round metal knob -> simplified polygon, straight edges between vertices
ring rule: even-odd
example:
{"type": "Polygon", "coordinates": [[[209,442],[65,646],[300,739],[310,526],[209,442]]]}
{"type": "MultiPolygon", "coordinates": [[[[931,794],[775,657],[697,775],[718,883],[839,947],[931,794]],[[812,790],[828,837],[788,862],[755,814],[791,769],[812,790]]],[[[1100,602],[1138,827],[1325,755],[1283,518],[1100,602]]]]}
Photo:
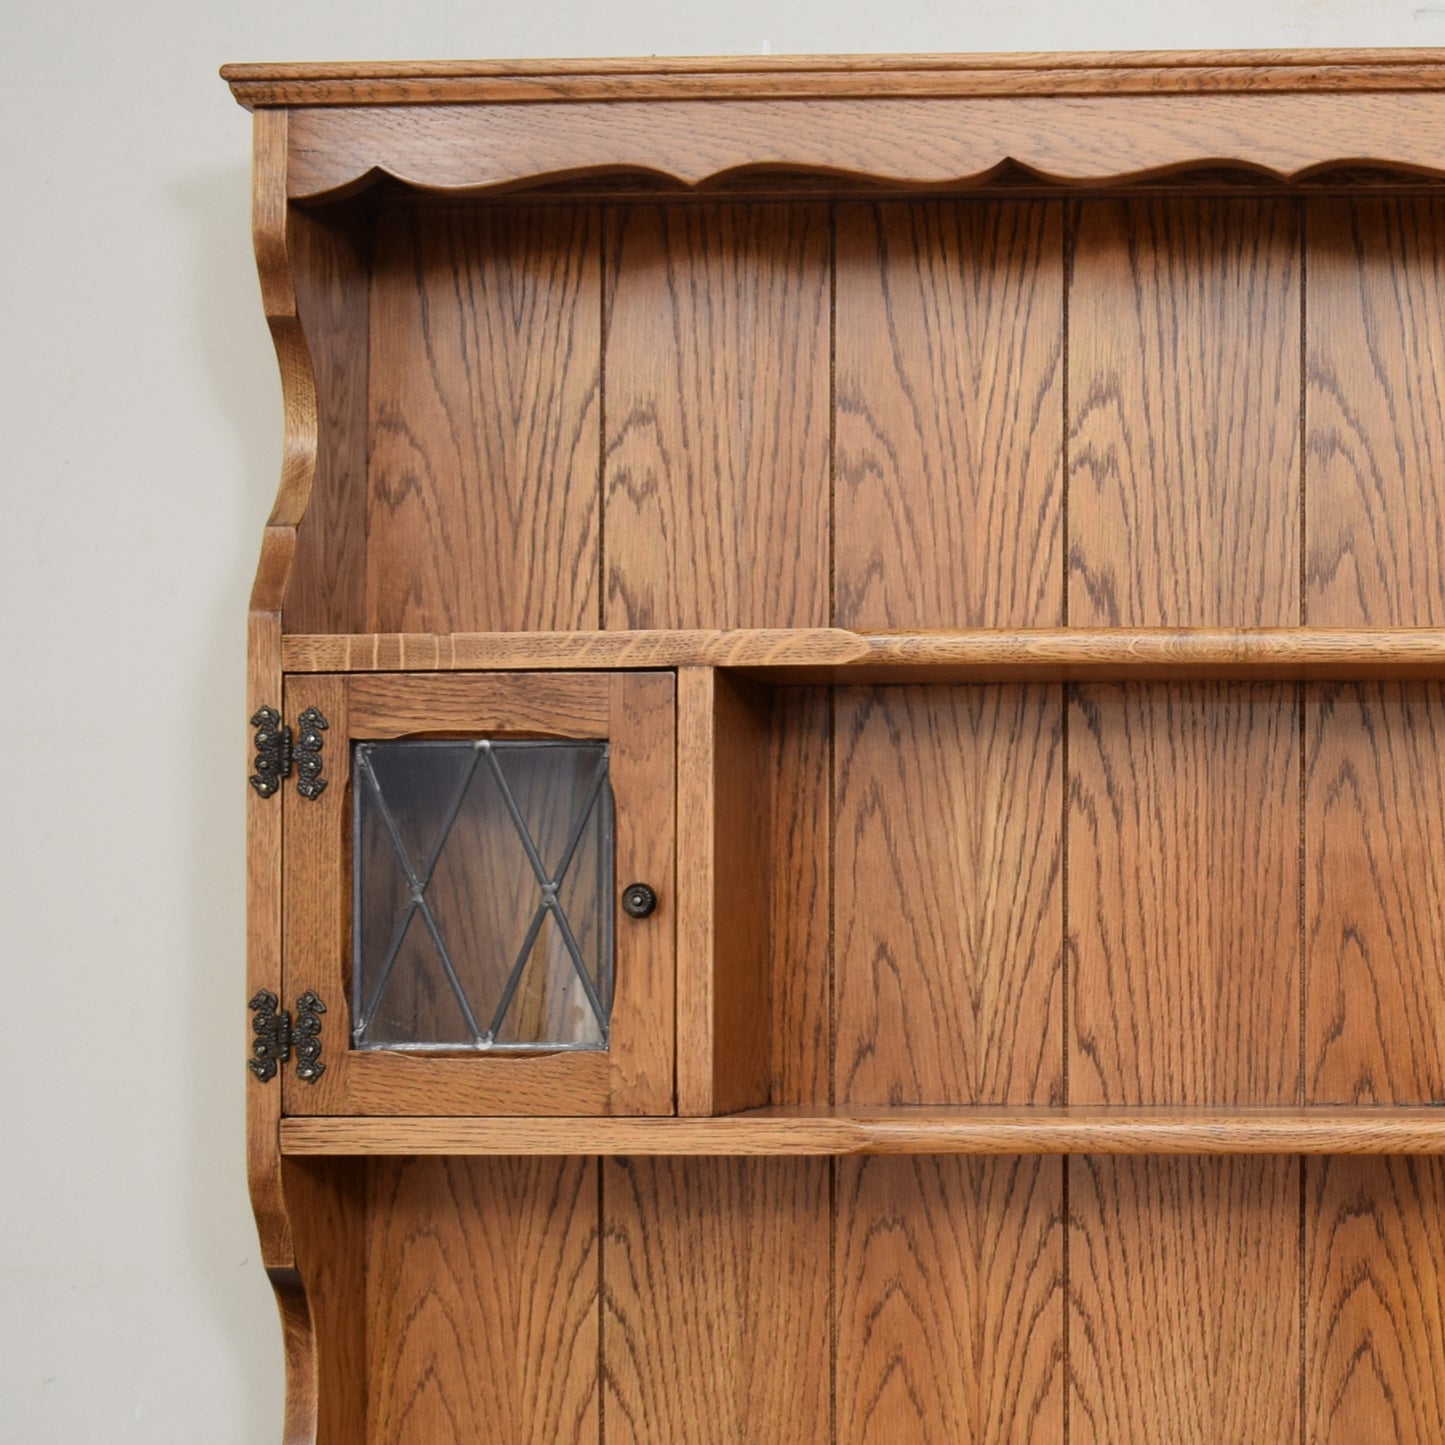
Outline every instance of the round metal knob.
{"type": "Polygon", "coordinates": [[[621,903],[624,913],[635,919],[645,918],[653,913],[657,905],[657,896],[653,888],[645,883],[636,882],[626,886],[621,895],[621,903]]]}

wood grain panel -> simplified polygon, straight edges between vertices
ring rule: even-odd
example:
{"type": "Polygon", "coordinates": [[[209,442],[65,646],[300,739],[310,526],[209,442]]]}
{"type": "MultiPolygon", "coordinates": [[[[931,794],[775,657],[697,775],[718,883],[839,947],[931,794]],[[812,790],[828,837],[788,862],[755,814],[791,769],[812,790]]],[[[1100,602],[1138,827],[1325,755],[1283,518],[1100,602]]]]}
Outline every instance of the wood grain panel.
{"type": "Polygon", "coordinates": [[[352,737],[379,738],[429,734],[489,735],[509,733],[586,739],[607,737],[610,724],[610,678],[606,672],[549,675],[437,676],[366,675],[346,680],[352,737]]]}
{"type": "Polygon", "coordinates": [[[678,1112],[702,1116],[767,1104],[770,1073],[770,930],[774,884],[770,881],[769,801],[770,709],[765,691],[709,668],[679,669],[679,947],[677,956],[678,1112]]]}
{"type": "Polygon", "coordinates": [[[864,1442],[969,1445],[1059,1441],[1063,1430],[1063,1281],[1062,1166],[1051,1160],[1012,1158],[984,1161],[922,1156],[911,1159],[844,1160],[838,1165],[836,1275],[837,1318],[837,1439],[859,1445],[864,1442]]]}
{"type": "MultiPolygon", "coordinates": [[[[630,100],[615,86],[606,102],[496,106],[435,105],[339,112],[320,106],[292,112],[287,188],[293,198],[353,188],[377,169],[415,185],[444,189],[497,187],[529,178],[613,179],[628,171],[648,182],[661,173],[691,187],[743,168],[796,197],[801,177],[848,175],[925,186],[986,184],[1009,160],[1046,178],[1108,183],[1205,167],[1217,186],[1221,161],[1237,160],[1284,177],[1375,156],[1408,172],[1439,173],[1445,146],[1445,99],[1437,70],[1420,94],[1212,95],[1179,100],[1165,95],[1053,95],[1051,82],[1031,81],[1044,94],[916,100],[869,93],[876,81],[852,79],[853,97],[812,99],[806,106],[776,98],[770,83],[753,86],[753,96],[726,105],[678,98],[676,76],[660,80],[666,104],[630,100]]],[[[1120,79],[1094,72],[1090,85],[1112,90],[1120,79]]],[[[1210,76],[1215,89],[1231,89],[1231,75],[1210,76]]]]}
{"type": "Polygon", "coordinates": [[[637,208],[609,213],[607,235],[609,311],[606,341],[606,627],[812,627],[828,621],[829,241],[826,207],[816,206],[723,205],[637,208]]]}
{"type": "Polygon", "coordinates": [[[1061,1102],[1062,1098],[1061,709],[1058,690],[1042,687],[839,690],[836,700],[836,1098],[847,1103],[1061,1102]]]}
{"type": "Polygon", "coordinates": [[[1295,689],[1276,686],[1089,686],[1072,689],[1070,704],[1069,911],[1072,962],[1069,1100],[1078,1104],[1284,1104],[1296,1100],[1299,1087],[1299,728],[1295,689]]]}
{"type": "Polygon", "coordinates": [[[1069,622],[1086,626],[1285,626],[1299,621],[1300,268],[1298,206],[1282,200],[1087,201],[1077,208],[1069,299],[1069,622]]]}
{"type": "Polygon", "coordinates": [[[367,532],[368,282],[370,233],[357,220],[321,219],[316,213],[292,208],[287,217],[287,237],[298,314],[305,336],[315,387],[316,462],[309,498],[297,531],[297,550],[284,610],[288,632],[341,632],[366,622],[367,532]]]}
{"type": "Polygon", "coordinates": [[[670,673],[615,674],[610,683],[611,780],[616,793],[615,828],[616,894],[636,880],[648,881],[658,896],[657,908],[646,920],[617,916],[616,972],[610,1032],[608,1111],[615,1114],[671,1114],[675,1107],[674,1031],[676,972],[675,852],[676,844],[676,742],[675,679],[670,673]]]}
{"type": "Polygon", "coordinates": [[[594,1159],[427,1159],[374,1160],[369,1187],[370,1233],[367,1259],[368,1441],[400,1445],[433,1445],[442,1440],[494,1440],[510,1442],[598,1442],[598,1165],[594,1159]]]}
{"type": "Polygon", "coordinates": [[[341,677],[323,675],[286,678],[282,714],[294,726],[303,709],[316,707],[328,724],[320,750],[326,787],[315,799],[304,799],[289,780],[269,802],[281,810],[284,831],[283,870],[283,937],[281,1007],[291,1011],[302,992],[315,992],[326,1007],[321,1020],[321,1060],[326,1067],[318,1079],[303,1082],[292,1067],[280,1067],[276,1081],[283,1113],[348,1113],[345,1075],[350,1061],[349,959],[351,882],[347,850],[340,844],[349,814],[348,794],[351,765],[346,685],[341,677]]]}
{"type": "Polygon", "coordinates": [[[1299,1161],[1292,1159],[1121,1159],[1086,1156],[1069,1160],[1071,1444],[1166,1441],[1173,1445],[1217,1445],[1221,1442],[1285,1442],[1297,1439],[1299,1408],[1299,1161]]]}
{"type": "Polygon", "coordinates": [[[288,1160],[281,1163],[289,1220],[295,1236],[297,1259],[293,1278],[302,1286],[288,1301],[290,1271],[271,1271],[281,1303],[287,1350],[286,1420],[283,1445],[348,1445],[368,1438],[365,1428],[367,1409],[366,1187],[367,1161],[358,1159],[288,1160]]]}
{"type": "Polygon", "coordinates": [[[598,621],[599,554],[600,236],[597,212],[582,208],[385,211],[377,223],[371,297],[371,319],[367,613],[371,628],[406,630],[591,629],[598,621]]]}
{"type": "Polygon", "coordinates": [[[605,1428],[608,1445],[648,1442],[658,1445],[820,1445],[829,1440],[829,1325],[828,1164],[821,1160],[623,1159],[604,1161],[604,1334],[605,1428]]]}
{"type": "Polygon", "coordinates": [[[1306,211],[1309,288],[1307,315],[1307,442],[1308,484],[1307,617],[1314,625],[1424,626],[1445,619],[1445,504],[1439,482],[1445,461],[1445,203],[1438,199],[1375,198],[1351,201],[1311,200],[1306,211]]]}
{"type": "Polygon", "coordinates": [[[831,778],[832,695],[825,689],[775,688],[768,765],[771,914],[770,932],[771,980],[770,1100],[779,1105],[814,1105],[832,1098],[831,1059],[832,959],[831,778]]]}
{"type": "Polygon", "coordinates": [[[713,1027],[715,1069],[712,1105],[720,1111],[759,1106],[769,1100],[771,1028],[771,855],[769,786],[770,712],[766,691],[753,685],[715,673],[714,823],[716,843],[712,904],[714,940],[713,1027]]]}
{"type": "Polygon", "coordinates": [[[1343,685],[1310,689],[1306,828],[1307,854],[1305,1098],[1310,1102],[1388,1103],[1445,1100],[1445,696],[1437,685],[1343,685]]]}
{"type": "Polygon", "coordinates": [[[1063,208],[1060,202],[892,204],[840,206],[836,221],[836,622],[853,628],[1045,626],[1062,622],[1063,208]]]}
{"type": "MultiPolygon", "coordinates": [[[[1089,201],[1077,208],[1069,301],[1069,622],[1087,626],[1282,626],[1300,621],[1300,272],[1298,206],[1282,199],[1089,201]]],[[[1294,688],[1219,686],[1085,687],[1069,690],[1070,1103],[1285,1104],[1299,1091],[1299,712],[1294,688]]],[[[1298,1171],[1292,1160],[1077,1160],[1070,1162],[1071,1436],[1075,1441],[1292,1439],[1298,1416],[1298,1171]]]]}
{"type": "MultiPolygon", "coordinates": [[[[295,553],[295,521],[305,504],[314,458],[315,401],[296,309],[286,234],[287,112],[263,111],[253,118],[253,237],[262,301],[282,376],[285,424],[281,473],[273,513],[263,534],[247,617],[246,717],[262,707],[282,707],[282,608],[295,553]]],[[[286,1332],[289,1430],[295,1393],[290,1384],[315,1346],[294,1272],[295,1258],[284,1192],[278,1137],[281,1092],[248,1078],[245,1106],[247,1183],[263,1262],[272,1277],[286,1332]]],[[[283,991],[283,913],[282,811],[277,800],[246,789],[246,998],[263,989],[280,996],[283,991]]],[[[250,1013],[244,1019],[246,1053],[253,1043],[250,1013]]]]}
{"type": "Polygon", "coordinates": [[[1439,1159],[1337,1159],[1306,1160],[1305,1225],[1307,1307],[1305,1313],[1306,1412],[1304,1438],[1310,1445],[1350,1445],[1367,1440],[1399,1445],[1434,1445],[1445,1419],[1445,1165],[1439,1159]]]}
{"type": "MultiPolygon", "coordinates": [[[[1306,604],[1310,623],[1417,627],[1445,615],[1445,512],[1438,483],[1445,453],[1441,357],[1445,350],[1445,208],[1438,200],[1382,198],[1308,203],[1307,427],[1308,505],[1306,604]]],[[[1382,1102],[1445,1097],[1442,835],[1445,831],[1441,773],[1445,712],[1438,686],[1314,686],[1308,690],[1306,1098],[1382,1102]]],[[[1445,1411],[1441,1363],[1445,1358],[1445,1175],[1436,1161],[1329,1159],[1306,1163],[1305,1440],[1312,1442],[1436,1440],[1445,1411]]]]}

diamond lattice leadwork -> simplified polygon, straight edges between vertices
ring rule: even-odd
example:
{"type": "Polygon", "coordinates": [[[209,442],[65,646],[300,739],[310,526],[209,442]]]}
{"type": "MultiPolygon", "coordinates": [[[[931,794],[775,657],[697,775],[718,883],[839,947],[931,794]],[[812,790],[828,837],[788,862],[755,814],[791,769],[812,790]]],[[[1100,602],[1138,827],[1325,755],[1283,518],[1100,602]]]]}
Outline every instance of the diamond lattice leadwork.
{"type": "Polygon", "coordinates": [[[612,807],[606,742],[401,740],[355,744],[353,1047],[365,1049],[605,1049],[612,990],[612,807]]]}

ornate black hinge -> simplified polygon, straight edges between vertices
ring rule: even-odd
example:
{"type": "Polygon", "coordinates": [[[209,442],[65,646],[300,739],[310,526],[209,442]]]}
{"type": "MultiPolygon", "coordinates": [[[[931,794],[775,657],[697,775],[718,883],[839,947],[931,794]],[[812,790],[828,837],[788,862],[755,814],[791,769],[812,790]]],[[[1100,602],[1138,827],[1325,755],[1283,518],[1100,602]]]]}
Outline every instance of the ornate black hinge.
{"type": "Polygon", "coordinates": [[[253,1014],[252,1058],[248,1062],[248,1068],[259,1081],[265,1082],[274,1077],[279,1066],[288,1061],[294,1044],[297,1058],[296,1077],[314,1084],[326,1068],[321,1060],[320,1015],[327,1010],[315,992],[306,991],[297,998],[294,1027],[289,1011],[279,1008],[277,996],[263,988],[252,997],[248,1005],[253,1014]]]}
{"type": "Polygon", "coordinates": [[[291,728],[283,724],[279,711],[264,705],[251,718],[251,726],[255,729],[253,773],[248,781],[260,796],[268,799],[278,791],[283,780],[296,771],[298,794],[310,800],[315,801],[328,784],[322,776],[322,733],[328,728],[325,719],[315,707],[307,707],[298,718],[299,733],[294,739],[291,728]]]}

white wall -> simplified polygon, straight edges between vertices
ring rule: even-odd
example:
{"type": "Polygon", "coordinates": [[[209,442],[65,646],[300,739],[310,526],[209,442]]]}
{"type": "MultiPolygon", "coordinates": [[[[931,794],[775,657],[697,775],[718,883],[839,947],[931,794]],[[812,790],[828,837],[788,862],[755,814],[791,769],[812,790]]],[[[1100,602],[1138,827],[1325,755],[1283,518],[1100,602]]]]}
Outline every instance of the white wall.
{"type": "Polygon", "coordinates": [[[242,1169],[242,1009],[243,618],[251,568],[279,466],[279,391],[248,249],[248,122],[214,74],[223,60],[863,51],[1445,44],[1445,0],[1226,0],[1177,8],[1156,0],[943,3],[939,0],[738,0],[722,5],[544,0],[470,7],[447,0],[256,0],[225,6],[194,0],[4,2],[0,8],[0,132],[6,152],[0,206],[0,690],[0,1079],[6,1111],[0,1181],[0,1439],[49,1445],[237,1445],[279,1441],[282,1358],[274,1309],[258,1260],[242,1169]]]}

